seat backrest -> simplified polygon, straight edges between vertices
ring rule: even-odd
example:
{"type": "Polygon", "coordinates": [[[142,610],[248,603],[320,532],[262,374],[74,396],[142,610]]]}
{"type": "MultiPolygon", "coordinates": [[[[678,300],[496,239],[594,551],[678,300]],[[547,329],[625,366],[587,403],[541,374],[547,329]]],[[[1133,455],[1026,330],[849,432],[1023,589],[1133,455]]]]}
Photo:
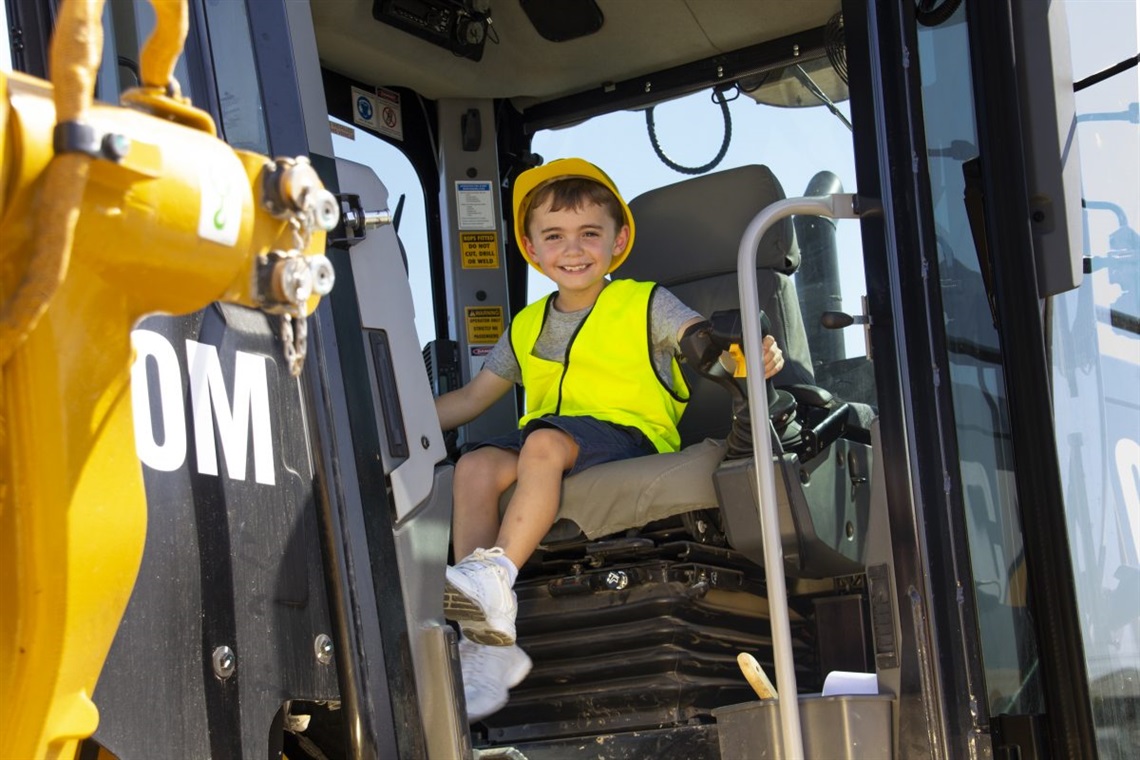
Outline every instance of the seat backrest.
{"type": "MultiPolygon", "coordinates": [[[[748,224],[766,206],[785,197],[782,186],[766,166],[750,165],[685,180],[641,194],[628,202],[637,224],[636,249],[615,275],[626,278],[654,281],[664,286],[688,306],[706,316],[717,310],[738,308],[737,262],[739,243],[748,224]]],[[[800,257],[790,217],[776,224],[760,241],[757,258],[760,304],[771,319],[773,334],[784,352],[786,366],[774,379],[775,385],[814,384],[812,362],[792,275],[798,266],[800,257]]],[[[692,397],[679,426],[683,446],[708,438],[725,438],[731,422],[731,400],[723,388],[689,374],[692,397]]]]}

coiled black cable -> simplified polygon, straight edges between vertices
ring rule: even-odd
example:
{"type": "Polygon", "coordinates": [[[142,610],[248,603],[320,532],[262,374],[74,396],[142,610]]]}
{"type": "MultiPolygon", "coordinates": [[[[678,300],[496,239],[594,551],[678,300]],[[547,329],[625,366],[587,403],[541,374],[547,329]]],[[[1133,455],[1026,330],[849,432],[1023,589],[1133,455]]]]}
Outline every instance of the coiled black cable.
{"type": "Polygon", "coordinates": [[[944,0],[940,5],[936,5],[937,0],[917,0],[916,7],[916,21],[920,24],[927,27],[936,27],[947,21],[955,12],[961,4],[962,0],[944,0]]]}
{"type": "Polygon", "coordinates": [[[690,175],[697,175],[705,173],[713,169],[722,161],[726,154],[731,140],[732,129],[731,124],[731,117],[727,100],[722,90],[715,90],[713,96],[715,101],[720,105],[725,125],[723,140],[719,151],[711,161],[699,167],[686,167],[675,162],[665,155],[660,145],[656,134],[654,118],[654,106],[646,109],[646,120],[648,132],[653,149],[662,162],[670,168],[680,173],[690,175]]]}

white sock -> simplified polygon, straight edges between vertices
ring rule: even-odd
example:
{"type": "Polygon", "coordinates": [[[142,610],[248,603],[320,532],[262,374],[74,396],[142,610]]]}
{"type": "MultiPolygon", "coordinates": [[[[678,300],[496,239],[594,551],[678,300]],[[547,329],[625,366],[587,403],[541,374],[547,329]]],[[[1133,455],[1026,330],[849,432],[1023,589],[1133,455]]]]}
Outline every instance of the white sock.
{"type": "Polygon", "coordinates": [[[518,574],[518,569],[510,559],[504,554],[491,557],[491,559],[505,569],[507,573],[509,585],[513,588],[518,574]]]}

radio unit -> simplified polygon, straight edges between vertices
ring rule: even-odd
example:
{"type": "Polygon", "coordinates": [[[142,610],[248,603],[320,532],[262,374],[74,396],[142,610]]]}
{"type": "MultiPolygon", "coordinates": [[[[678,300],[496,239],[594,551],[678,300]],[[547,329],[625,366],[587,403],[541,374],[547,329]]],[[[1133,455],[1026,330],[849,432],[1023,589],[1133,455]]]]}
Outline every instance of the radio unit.
{"type": "Polygon", "coordinates": [[[379,21],[412,34],[470,60],[481,61],[489,23],[489,12],[476,11],[470,1],[456,0],[373,0],[373,17],[379,21]]]}

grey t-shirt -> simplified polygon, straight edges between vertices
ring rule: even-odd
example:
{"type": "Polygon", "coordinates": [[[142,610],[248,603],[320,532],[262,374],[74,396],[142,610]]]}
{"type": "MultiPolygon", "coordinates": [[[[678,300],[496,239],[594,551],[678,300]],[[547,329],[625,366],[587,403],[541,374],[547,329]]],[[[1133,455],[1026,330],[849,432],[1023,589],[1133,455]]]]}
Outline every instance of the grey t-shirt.
{"type": "MultiPolygon", "coordinates": [[[[700,319],[701,315],[684,304],[665,288],[659,286],[654,290],[650,305],[650,332],[653,343],[652,350],[655,369],[658,375],[668,387],[672,387],[671,359],[679,352],[677,334],[683,324],[694,318],[700,319]]],[[[590,312],[590,308],[569,312],[558,312],[557,301],[549,313],[535,345],[534,353],[539,357],[551,361],[564,362],[567,346],[577,327],[590,312]]],[[[521,372],[513,351],[509,330],[503,334],[487,356],[484,367],[505,379],[517,384],[522,382],[521,372]]]]}

